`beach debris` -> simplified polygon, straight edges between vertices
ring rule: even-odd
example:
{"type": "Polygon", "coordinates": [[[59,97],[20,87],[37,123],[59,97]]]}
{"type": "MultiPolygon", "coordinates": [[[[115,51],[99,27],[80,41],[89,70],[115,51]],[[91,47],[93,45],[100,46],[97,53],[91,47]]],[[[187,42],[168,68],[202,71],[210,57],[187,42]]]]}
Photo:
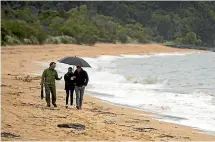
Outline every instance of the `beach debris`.
{"type": "Polygon", "coordinates": [[[125,121],[125,123],[149,123],[150,121],[151,120],[139,119],[133,118],[135,119],[125,121]]]}
{"type": "Polygon", "coordinates": [[[189,137],[183,137],[184,139],[191,140],[189,137]]]}
{"type": "Polygon", "coordinates": [[[11,85],[9,85],[1,84],[1,87],[11,87],[11,85]]]}
{"type": "Polygon", "coordinates": [[[35,89],[40,89],[42,87],[40,86],[33,86],[28,88],[30,88],[30,90],[35,89]]]}
{"type": "Polygon", "coordinates": [[[141,121],[137,121],[127,120],[129,121],[125,121],[125,123],[139,123],[141,121]]]}
{"type": "Polygon", "coordinates": [[[11,92],[7,94],[11,95],[20,96],[20,95],[24,93],[25,92],[11,92]]]}
{"type": "MultiPolygon", "coordinates": [[[[97,103],[91,102],[89,102],[89,104],[94,105],[97,103]]],[[[87,101],[86,103],[88,103],[87,101]]]]}
{"type": "Polygon", "coordinates": [[[11,133],[7,132],[1,132],[1,137],[12,138],[17,138],[21,136],[11,133]]]}
{"type": "Polygon", "coordinates": [[[9,76],[19,76],[16,74],[6,74],[9,76]]]}
{"type": "Polygon", "coordinates": [[[158,129],[156,129],[151,127],[147,127],[145,128],[134,128],[135,131],[142,132],[150,132],[156,130],[158,129]]]}
{"type": "Polygon", "coordinates": [[[175,137],[167,134],[163,134],[158,137],[163,138],[173,138],[175,137]]]}
{"type": "Polygon", "coordinates": [[[122,127],[133,127],[135,125],[129,125],[119,124],[115,124],[122,127]]]}
{"type": "Polygon", "coordinates": [[[104,120],[104,123],[107,124],[115,124],[115,121],[111,120],[104,120]]]}
{"type": "Polygon", "coordinates": [[[90,109],[88,110],[92,112],[96,112],[95,116],[96,115],[103,114],[105,115],[109,115],[116,116],[116,114],[108,111],[103,111],[96,108],[92,108],[94,109],[90,109]]]}
{"type": "Polygon", "coordinates": [[[77,123],[70,123],[66,124],[58,124],[57,126],[60,128],[70,128],[75,129],[80,131],[81,130],[85,130],[85,125],[84,125],[77,123]]]}
{"type": "Polygon", "coordinates": [[[22,101],[21,106],[34,106],[34,103],[29,103],[23,102],[22,101]]]}
{"type": "Polygon", "coordinates": [[[9,124],[5,124],[9,127],[13,127],[9,124]]]}
{"type": "Polygon", "coordinates": [[[45,119],[49,119],[50,121],[50,117],[37,116],[33,115],[32,118],[45,119]]]}
{"type": "Polygon", "coordinates": [[[67,115],[54,115],[56,119],[57,118],[67,118],[67,115]]]}
{"type": "Polygon", "coordinates": [[[28,76],[22,77],[15,76],[14,79],[17,80],[21,80],[25,82],[31,82],[33,80],[39,80],[42,78],[40,76],[32,77],[30,75],[26,75],[28,76]]]}

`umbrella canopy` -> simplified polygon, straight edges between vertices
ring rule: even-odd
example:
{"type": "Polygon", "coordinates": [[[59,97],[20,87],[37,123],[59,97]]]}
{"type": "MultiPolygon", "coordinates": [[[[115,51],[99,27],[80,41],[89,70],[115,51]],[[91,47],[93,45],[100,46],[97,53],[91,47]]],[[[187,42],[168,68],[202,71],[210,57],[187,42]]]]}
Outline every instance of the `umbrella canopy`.
{"type": "Polygon", "coordinates": [[[73,65],[77,66],[78,65],[82,67],[91,67],[84,59],[77,57],[65,57],[63,58],[59,60],[57,60],[61,63],[70,64],[68,65],[73,65]]]}

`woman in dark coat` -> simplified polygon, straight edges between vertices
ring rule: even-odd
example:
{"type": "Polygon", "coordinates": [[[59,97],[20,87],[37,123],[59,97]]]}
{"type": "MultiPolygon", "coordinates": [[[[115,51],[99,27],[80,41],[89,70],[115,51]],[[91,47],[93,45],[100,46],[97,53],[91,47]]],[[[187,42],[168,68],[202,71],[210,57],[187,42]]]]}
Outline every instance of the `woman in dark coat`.
{"type": "Polygon", "coordinates": [[[74,82],[75,76],[74,76],[72,67],[70,67],[69,66],[68,71],[64,76],[65,83],[66,97],[66,108],[68,108],[68,103],[69,97],[70,95],[70,104],[72,107],[73,103],[73,94],[75,86],[74,87],[74,82]]]}

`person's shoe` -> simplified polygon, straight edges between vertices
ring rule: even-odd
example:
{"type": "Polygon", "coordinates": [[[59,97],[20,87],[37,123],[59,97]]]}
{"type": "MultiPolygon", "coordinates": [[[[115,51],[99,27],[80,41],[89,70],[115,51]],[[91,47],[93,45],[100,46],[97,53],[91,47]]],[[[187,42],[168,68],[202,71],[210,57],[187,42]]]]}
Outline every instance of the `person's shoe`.
{"type": "Polygon", "coordinates": [[[68,105],[66,105],[66,108],[68,108],[68,105]]]}
{"type": "Polygon", "coordinates": [[[82,109],[82,106],[80,106],[79,109],[82,109]]]}
{"type": "Polygon", "coordinates": [[[51,107],[51,105],[49,104],[47,104],[47,107],[51,107]]]}
{"type": "Polygon", "coordinates": [[[80,109],[79,106],[76,106],[77,109],[80,109]]]}
{"type": "Polygon", "coordinates": [[[55,104],[52,105],[55,107],[57,107],[57,105],[55,104]]]}

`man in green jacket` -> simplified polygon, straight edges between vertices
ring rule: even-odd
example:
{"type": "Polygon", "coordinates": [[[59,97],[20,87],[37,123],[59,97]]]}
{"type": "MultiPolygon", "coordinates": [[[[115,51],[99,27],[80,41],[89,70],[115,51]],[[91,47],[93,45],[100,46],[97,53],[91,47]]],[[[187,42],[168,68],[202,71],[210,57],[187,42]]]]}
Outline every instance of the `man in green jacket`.
{"type": "Polygon", "coordinates": [[[56,102],[56,91],[55,80],[60,80],[62,79],[62,75],[59,79],[58,76],[58,74],[56,70],[55,71],[56,64],[55,62],[51,62],[50,65],[50,67],[44,70],[42,75],[41,86],[42,88],[44,84],[45,85],[45,89],[46,95],[45,100],[46,98],[47,107],[50,107],[50,91],[52,95],[52,103],[54,107],[57,107],[56,102]]]}

